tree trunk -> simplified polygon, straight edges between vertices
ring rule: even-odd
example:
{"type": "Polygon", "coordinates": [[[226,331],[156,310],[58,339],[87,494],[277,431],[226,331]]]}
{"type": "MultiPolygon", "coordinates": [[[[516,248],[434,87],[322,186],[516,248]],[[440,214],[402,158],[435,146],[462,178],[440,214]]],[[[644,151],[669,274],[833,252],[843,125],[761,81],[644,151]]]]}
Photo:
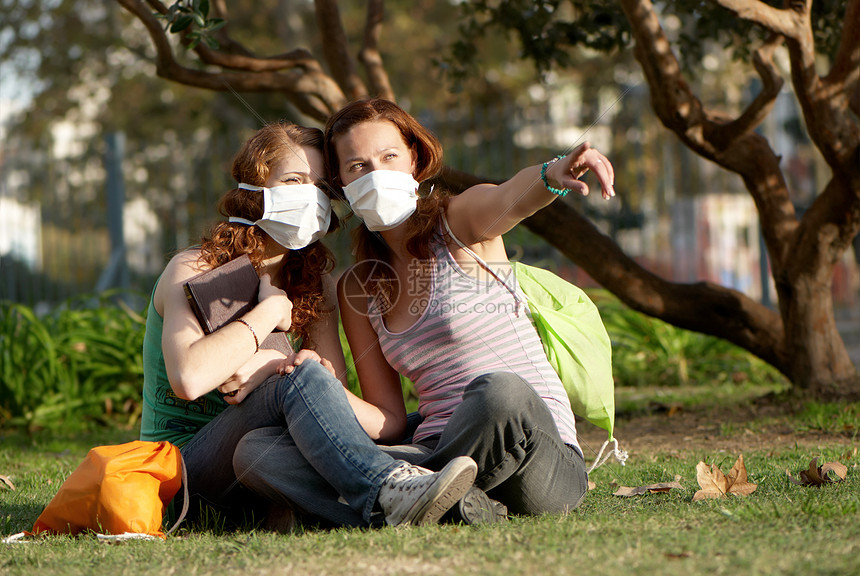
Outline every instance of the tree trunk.
{"type": "Polygon", "coordinates": [[[830,281],[822,282],[815,278],[804,277],[793,281],[793,295],[787,308],[786,337],[786,345],[789,361],[789,373],[794,384],[813,392],[829,390],[835,383],[848,382],[855,376],[855,369],[836,325],[832,305],[832,286],[830,281]]]}
{"type": "MultiPolygon", "coordinates": [[[[846,72],[860,57],[856,42],[843,42],[832,75],[822,81],[809,63],[814,60],[808,1],[799,0],[783,10],[752,0],[715,0],[741,18],[750,20],[774,34],[755,54],[754,65],[762,81],[762,93],[734,120],[722,112],[707,110],[688,86],[650,0],[620,0],[636,43],[635,53],[648,81],[654,110],[663,123],[696,153],[741,176],[756,205],[779,299],[778,321],[730,291],[725,295],[738,307],[725,310],[737,315],[721,321],[703,310],[707,323],[714,321],[727,326],[706,326],[699,331],[720,336],[743,347],[779,368],[799,389],[814,392],[833,388],[836,383],[856,390],[857,374],[835,323],[831,288],[834,268],[860,227],[860,172],[857,161],[858,135],[856,119],[847,115],[846,92],[856,90],[858,74],[846,72]],[[780,166],[780,158],[754,129],[768,115],[783,83],[773,62],[774,49],[784,42],[788,45],[792,68],[792,79],[810,134],[835,174],[802,219],[797,219],[780,166]],[[758,336],[767,336],[767,342],[755,342],[758,336]],[[734,335],[732,324],[740,331],[734,335]]],[[[851,22],[860,21],[860,0],[851,0],[842,37],[846,40],[851,22]]],[[[674,321],[670,312],[677,302],[653,315],[683,327],[692,327],[683,321],[674,321]]],[[[719,301],[711,295],[700,300],[700,308],[710,307],[719,301]]],[[[647,312],[647,302],[639,299],[630,306],[647,312]]],[[[607,288],[630,292],[635,283],[607,288]]],[[[665,297],[678,291],[663,288],[665,297]]]]}

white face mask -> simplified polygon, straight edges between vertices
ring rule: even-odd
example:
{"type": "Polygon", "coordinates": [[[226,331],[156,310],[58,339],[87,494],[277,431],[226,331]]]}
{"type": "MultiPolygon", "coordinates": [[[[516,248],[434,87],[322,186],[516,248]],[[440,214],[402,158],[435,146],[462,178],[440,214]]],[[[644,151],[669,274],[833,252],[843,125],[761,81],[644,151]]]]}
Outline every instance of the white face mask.
{"type": "Polygon", "coordinates": [[[357,179],[343,188],[346,197],[354,213],[363,220],[369,231],[382,231],[394,228],[409,218],[416,211],[418,182],[409,173],[387,170],[375,170],[357,179]]]}
{"type": "Polygon", "coordinates": [[[327,195],[317,186],[310,184],[277,186],[269,188],[240,183],[238,188],[255,191],[262,191],[264,195],[264,213],[261,219],[254,222],[239,217],[230,217],[229,221],[259,226],[280,245],[288,249],[296,250],[303,248],[323,237],[328,230],[331,219],[331,204],[327,195]]]}

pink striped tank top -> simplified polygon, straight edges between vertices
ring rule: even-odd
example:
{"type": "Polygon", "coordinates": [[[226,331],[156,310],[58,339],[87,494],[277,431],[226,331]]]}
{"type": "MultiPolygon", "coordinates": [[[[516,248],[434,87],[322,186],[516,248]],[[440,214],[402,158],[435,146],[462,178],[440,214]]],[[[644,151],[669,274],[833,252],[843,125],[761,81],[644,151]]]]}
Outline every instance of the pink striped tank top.
{"type": "MultiPolygon", "coordinates": [[[[419,412],[424,418],[414,436],[415,442],[441,434],[450,416],[461,401],[464,388],[476,377],[493,372],[510,372],[520,376],[533,387],[549,408],[563,441],[581,451],[576,438],[575,421],[566,391],[547,359],[526,305],[518,302],[500,282],[487,275],[488,280],[475,278],[461,268],[450,253],[440,230],[434,237],[432,248],[434,256],[428,296],[424,312],[410,328],[398,333],[390,332],[385,326],[379,310],[370,309],[369,320],[378,336],[383,354],[390,365],[413,382],[419,397],[419,412]]],[[[512,275],[504,280],[509,284],[516,282],[512,275]]]]}

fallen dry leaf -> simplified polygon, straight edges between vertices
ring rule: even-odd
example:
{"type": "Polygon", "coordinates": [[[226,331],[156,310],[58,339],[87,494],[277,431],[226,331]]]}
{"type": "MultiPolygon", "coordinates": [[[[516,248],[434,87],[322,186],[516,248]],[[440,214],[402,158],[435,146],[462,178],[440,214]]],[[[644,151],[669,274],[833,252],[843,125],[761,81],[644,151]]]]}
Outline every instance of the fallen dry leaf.
{"type": "Polygon", "coordinates": [[[694,494],[693,501],[722,497],[728,494],[747,496],[756,490],[757,485],[749,482],[742,455],[741,454],[727,476],[715,465],[708,466],[705,462],[700,461],[697,466],[697,480],[701,489],[694,494]]]}
{"type": "Polygon", "coordinates": [[[756,490],[757,485],[748,482],[747,471],[744,464],[742,453],[727,476],[728,484],[728,493],[734,495],[747,496],[756,490]]]}
{"type": "Polygon", "coordinates": [[[12,490],[14,491],[16,489],[13,483],[9,477],[4,475],[0,475],[0,486],[7,487],[12,490]]]}
{"type": "Polygon", "coordinates": [[[813,458],[808,469],[799,472],[800,480],[795,479],[787,469],[786,472],[793,483],[804,486],[819,486],[843,481],[847,475],[847,467],[839,462],[828,462],[819,467],[817,464],[817,458],[813,458]]]}
{"type": "Polygon", "coordinates": [[[672,489],[684,489],[677,481],[674,482],[668,482],[652,484],[633,488],[624,486],[620,486],[614,494],[615,496],[628,497],[636,496],[648,493],[663,493],[668,492],[672,489]]]}
{"type": "Polygon", "coordinates": [[[587,490],[590,491],[596,488],[596,483],[590,480],[589,480],[587,484],[587,490]]]}

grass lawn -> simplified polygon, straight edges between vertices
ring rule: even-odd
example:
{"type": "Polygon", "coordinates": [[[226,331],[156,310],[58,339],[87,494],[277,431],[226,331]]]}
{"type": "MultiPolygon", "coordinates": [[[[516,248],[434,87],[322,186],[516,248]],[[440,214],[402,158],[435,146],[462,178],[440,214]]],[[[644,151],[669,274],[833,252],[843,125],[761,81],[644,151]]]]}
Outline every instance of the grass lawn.
{"type": "MultiPolygon", "coordinates": [[[[166,541],[101,544],[93,537],[49,537],[22,544],[0,545],[0,575],[83,574],[499,574],[702,575],[733,574],[860,575],[860,404],[794,406],[790,413],[776,403],[757,405],[741,393],[741,404],[726,399],[689,403],[676,399],[648,404],[649,409],[622,411],[615,434],[631,454],[626,467],[610,462],[590,475],[596,486],[579,509],[565,517],[516,518],[502,525],[475,527],[447,525],[400,529],[308,531],[287,535],[258,531],[183,531],[166,541]],[[702,460],[727,472],[741,452],[756,491],[751,496],[694,502],[697,463],[702,460]],[[785,469],[795,475],[817,457],[820,463],[836,460],[848,466],[847,481],[818,488],[798,486],[790,482],[785,469]],[[684,489],[627,498],[612,495],[617,486],[637,486],[677,479],[684,489]]],[[[67,437],[0,433],[0,473],[11,478],[16,490],[0,489],[0,536],[28,529],[64,479],[78,465],[90,446],[133,440],[134,431],[105,430],[100,433],[67,437]]],[[[582,423],[582,438],[589,460],[605,434],[582,423]]],[[[655,390],[650,398],[669,398],[655,390]]]]}

